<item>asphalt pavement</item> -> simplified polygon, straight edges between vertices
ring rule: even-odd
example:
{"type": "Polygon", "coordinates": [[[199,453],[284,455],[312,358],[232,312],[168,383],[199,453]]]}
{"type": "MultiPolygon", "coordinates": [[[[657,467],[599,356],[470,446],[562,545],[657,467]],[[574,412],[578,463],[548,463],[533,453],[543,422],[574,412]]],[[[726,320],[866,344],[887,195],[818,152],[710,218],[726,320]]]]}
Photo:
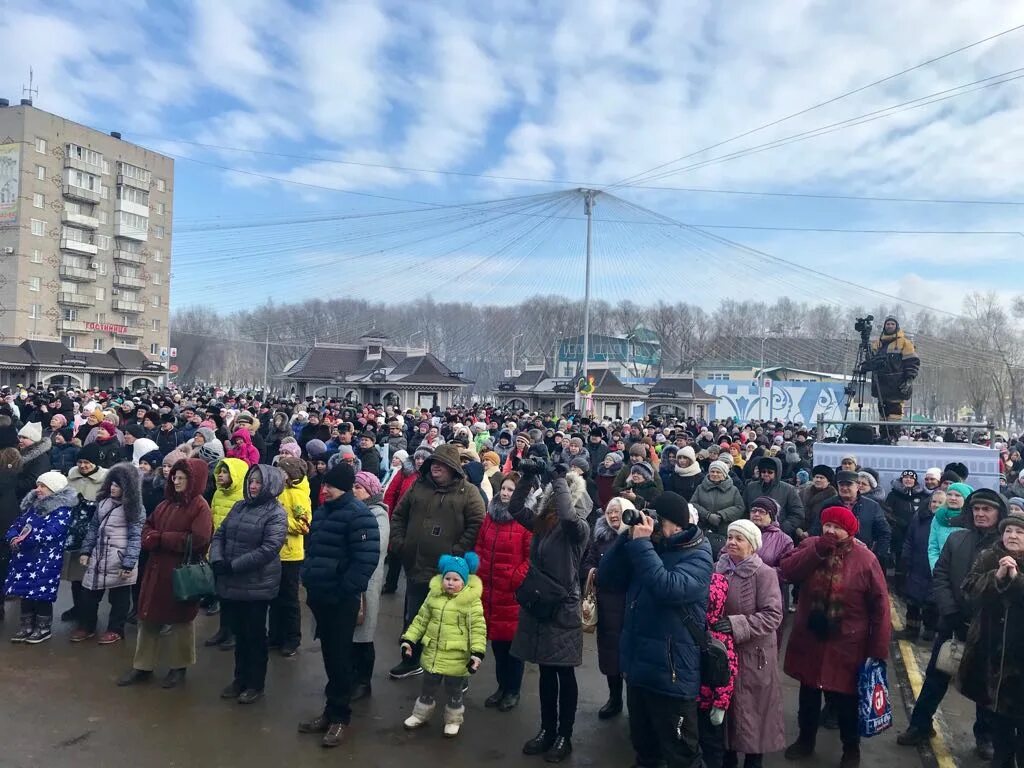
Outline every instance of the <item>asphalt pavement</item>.
{"type": "MultiPolygon", "coordinates": [[[[371,700],[357,703],[344,746],[329,751],[320,747],[318,737],[296,733],[297,721],[320,713],[324,678],[318,644],[312,638],[309,612],[304,610],[304,639],[299,655],[286,659],[272,653],[265,698],[250,707],[219,699],[219,690],[232,679],[233,653],[201,647],[202,639],[216,632],[217,618],[201,615],[197,622],[198,662],[181,688],[167,691],[156,682],[125,689],[115,687],[115,680],[130,667],[134,648],[134,628],[126,641],[112,646],[68,642],[73,625],[57,623],[53,639],[37,646],[13,645],[5,641],[16,629],[18,603],[11,600],[0,640],[0,768],[239,768],[267,768],[351,764],[366,768],[400,765],[418,768],[449,768],[454,765],[542,765],[542,759],[522,756],[521,744],[535,734],[539,724],[536,669],[528,667],[520,708],[504,714],[483,707],[483,700],[494,688],[493,668],[488,664],[472,679],[463,731],[454,741],[443,738],[440,716],[418,732],[406,732],[401,725],[419,691],[420,679],[387,680],[386,670],[398,661],[402,597],[384,596],[377,634],[377,663],[371,700]]],[[[895,724],[888,732],[862,743],[863,765],[884,768],[983,766],[971,753],[973,706],[953,691],[943,705],[941,727],[944,738],[936,740],[934,751],[898,747],[894,737],[907,726],[906,700],[915,680],[915,667],[922,673],[929,657],[926,648],[901,642],[895,646],[914,658],[908,674],[896,659],[889,674],[895,724]]],[[[606,698],[605,680],[598,671],[593,636],[586,636],[584,666],[578,671],[580,698],[573,752],[569,766],[632,766],[626,714],[608,722],[599,722],[595,714],[606,698]]],[[[821,731],[816,755],[800,766],[837,766],[841,752],[837,732],[821,731]]],[[[787,742],[795,738],[797,685],[783,675],[787,742]]],[[[767,756],[768,766],[792,765],[779,754],[767,756]]],[[[64,584],[56,613],[69,606],[69,592],[64,584]]],[[[106,604],[101,607],[101,629],[106,615],[106,604]]]]}

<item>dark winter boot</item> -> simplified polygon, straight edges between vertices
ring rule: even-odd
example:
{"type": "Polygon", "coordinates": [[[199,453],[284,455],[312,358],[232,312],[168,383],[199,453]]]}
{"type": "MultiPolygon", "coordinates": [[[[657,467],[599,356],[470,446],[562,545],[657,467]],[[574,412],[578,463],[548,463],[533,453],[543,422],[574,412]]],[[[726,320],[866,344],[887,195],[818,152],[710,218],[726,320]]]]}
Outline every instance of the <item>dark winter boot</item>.
{"type": "Polygon", "coordinates": [[[914,620],[908,619],[905,624],[905,629],[900,634],[900,638],[913,642],[917,640],[922,626],[920,620],[914,620]]]}
{"type": "Polygon", "coordinates": [[[24,642],[30,644],[38,644],[50,639],[51,633],[52,617],[37,616],[34,629],[24,642]]]}
{"type": "Polygon", "coordinates": [[[32,634],[34,629],[35,617],[31,616],[21,616],[20,629],[9,639],[13,643],[25,643],[28,637],[32,634]]]}

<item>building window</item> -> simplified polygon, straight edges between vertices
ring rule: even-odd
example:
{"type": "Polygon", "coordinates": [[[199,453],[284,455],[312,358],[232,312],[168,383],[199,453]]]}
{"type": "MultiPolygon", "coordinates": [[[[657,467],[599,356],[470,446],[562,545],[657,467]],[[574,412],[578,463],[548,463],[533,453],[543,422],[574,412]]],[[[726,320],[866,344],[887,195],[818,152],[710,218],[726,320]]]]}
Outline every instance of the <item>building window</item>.
{"type": "Polygon", "coordinates": [[[35,219],[31,219],[31,234],[37,236],[44,236],[46,229],[46,221],[35,219]]]}
{"type": "Polygon", "coordinates": [[[67,321],[74,321],[78,320],[78,310],[71,308],[65,308],[63,311],[63,319],[67,321]]]}
{"type": "Polygon", "coordinates": [[[162,279],[160,273],[154,272],[152,275],[152,284],[156,285],[160,285],[162,279]]]}
{"type": "Polygon", "coordinates": [[[166,192],[166,181],[162,178],[156,178],[156,187],[159,192],[166,192]]]}
{"type": "Polygon", "coordinates": [[[35,292],[39,292],[41,288],[41,277],[29,277],[29,290],[35,292]]]}
{"type": "MultiPolygon", "coordinates": [[[[126,315],[121,315],[120,320],[120,324],[126,326],[131,326],[131,320],[130,316],[125,314],[126,315]]],[[[127,300],[135,301],[135,297],[131,295],[131,299],[125,299],[127,300]]]]}
{"type": "Polygon", "coordinates": [[[730,380],[730,374],[726,373],[709,373],[708,378],[709,380],[722,381],[726,381],[730,380]]]}
{"type": "Polygon", "coordinates": [[[109,236],[101,235],[96,235],[96,244],[98,249],[106,251],[110,249],[111,243],[111,239],[109,236]]]}
{"type": "Polygon", "coordinates": [[[145,231],[148,227],[148,218],[124,211],[118,212],[118,224],[122,227],[145,231]]]}
{"type": "Polygon", "coordinates": [[[47,141],[42,138],[37,138],[35,142],[35,148],[37,153],[42,154],[46,154],[47,150],[47,141]]]}
{"type": "Polygon", "coordinates": [[[105,187],[102,186],[101,179],[96,175],[77,170],[70,170],[69,180],[72,186],[96,192],[101,190],[101,187],[105,192],[105,187]]]}
{"type": "Polygon", "coordinates": [[[30,259],[31,263],[40,264],[43,262],[41,251],[40,249],[33,249],[31,253],[30,259]]]}
{"type": "Polygon", "coordinates": [[[96,289],[96,301],[104,301],[106,296],[105,287],[101,287],[97,286],[96,289]]]}
{"type": "Polygon", "coordinates": [[[106,211],[100,211],[98,214],[99,223],[104,225],[108,223],[108,215],[106,211]]]}
{"type": "Polygon", "coordinates": [[[164,215],[166,210],[165,203],[161,202],[156,202],[156,212],[160,215],[164,215]]]}
{"type": "Polygon", "coordinates": [[[150,354],[155,355],[159,354],[159,344],[154,342],[150,346],[150,354]]]}
{"type": "Polygon", "coordinates": [[[78,145],[70,143],[66,145],[67,156],[71,158],[77,159],[101,169],[103,165],[103,157],[101,153],[82,147],[78,145]]]}
{"type": "Polygon", "coordinates": [[[46,168],[41,165],[36,165],[36,175],[37,179],[41,181],[45,181],[46,177],[46,168]]]}
{"type": "Polygon", "coordinates": [[[69,349],[76,349],[76,337],[72,335],[65,335],[61,337],[61,343],[69,349]]]}
{"type": "Polygon", "coordinates": [[[153,260],[156,262],[163,262],[163,256],[162,249],[154,248],[152,250],[153,260]]]}
{"type": "Polygon", "coordinates": [[[160,331],[160,319],[154,318],[151,322],[151,329],[154,331],[160,331]]]}
{"type": "Polygon", "coordinates": [[[155,308],[159,308],[161,305],[161,300],[159,295],[153,295],[151,298],[151,305],[155,308]]]}
{"type": "Polygon", "coordinates": [[[154,228],[154,236],[158,239],[163,239],[165,232],[163,225],[156,225],[154,228]]]}
{"type": "Polygon", "coordinates": [[[29,318],[34,320],[41,319],[42,315],[42,304],[31,304],[29,311],[29,318]]]}
{"type": "Polygon", "coordinates": [[[101,199],[105,200],[109,199],[109,187],[103,186],[101,190],[101,199]]]}
{"type": "Polygon", "coordinates": [[[119,185],[117,188],[117,199],[148,207],[149,203],[149,193],[131,186],[119,185]]]}
{"type": "Polygon", "coordinates": [[[105,175],[109,175],[111,171],[110,172],[110,167],[109,162],[105,159],[103,159],[102,164],[102,173],[105,175]]]}
{"type": "Polygon", "coordinates": [[[33,193],[33,207],[40,209],[44,208],[45,204],[45,196],[41,193],[33,193]]]}
{"type": "Polygon", "coordinates": [[[119,173],[128,178],[134,179],[147,186],[149,185],[151,177],[150,172],[142,168],[123,162],[119,162],[119,173]]]}
{"type": "Polygon", "coordinates": [[[106,322],[106,314],[102,312],[100,312],[97,316],[97,322],[102,323],[106,322]]]}
{"type": "Polygon", "coordinates": [[[93,351],[103,351],[103,343],[104,343],[102,338],[93,338],[93,351]]]}

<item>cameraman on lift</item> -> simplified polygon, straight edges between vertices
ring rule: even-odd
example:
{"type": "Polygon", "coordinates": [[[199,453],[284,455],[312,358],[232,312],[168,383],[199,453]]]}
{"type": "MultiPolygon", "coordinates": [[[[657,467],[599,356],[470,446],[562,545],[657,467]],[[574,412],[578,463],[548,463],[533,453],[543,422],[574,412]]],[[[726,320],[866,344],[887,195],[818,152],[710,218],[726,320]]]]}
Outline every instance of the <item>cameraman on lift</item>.
{"type": "Polygon", "coordinates": [[[880,416],[882,421],[901,421],[903,417],[903,402],[912,397],[912,383],[919,373],[921,363],[913,344],[905,335],[896,318],[890,316],[885,318],[880,336],[877,340],[871,343],[871,357],[865,367],[872,371],[872,395],[878,399],[880,416]]]}

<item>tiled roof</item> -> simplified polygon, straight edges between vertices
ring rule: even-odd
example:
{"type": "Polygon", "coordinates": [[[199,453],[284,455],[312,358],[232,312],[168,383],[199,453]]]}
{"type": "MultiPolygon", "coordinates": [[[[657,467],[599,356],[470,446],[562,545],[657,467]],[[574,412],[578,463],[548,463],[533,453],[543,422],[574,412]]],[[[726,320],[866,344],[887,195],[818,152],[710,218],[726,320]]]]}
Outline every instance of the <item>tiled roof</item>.
{"type": "Polygon", "coordinates": [[[44,365],[59,365],[63,355],[73,354],[69,349],[59,342],[32,340],[26,340],[20,345],[31,357],[37,364],[44,365]]]}
{"type": "Polygon", "coordinates": [[[33,364],[33,359],[29,352],[21,346],[0,345],[0,364],[26,366],[33,364]]]}
{"type": "Polygon", "coordinates": [[[115,347],[108,351],[107,356],[111,357],[118,362],[120,368],[135,370],[141,370],[144,364],[150,361],[140,350],[120,348],[115,347]]]}
{"type": "Polygon", "coordinates": [[[623,384],[611,370],[606,369],[593,372],[594,378],[595,394],[597,397],[604,396],[629,396],[639,399],[643,398],[643,394],[637,390],[623,384]]]}
{"type": "Polygon", "coordinates": [[[288,378],[304,378],[329,380],[337,376],[347,374],[356,370],[363,362],[366,352],[361,348],[344,348],[317,346],[312,346],[292,365],[284,375],[288,378]]]}
{"type": "Polygon", "coordinates": [[[460,377],[450,376],[451,370],[446,366],[431,353],[427,353],[421,356],[408,357],[388,375],[388,379],[405,383],[418,383],[447,385],[451,386],[469,384],[460,377]]]}
{"type": "Polygon", "coordinates": [[[700,386],[692,377],[686,376],[679,377],[662,377],[651,387],[650,392],[670,391],[674,393],[677,398],[690,400],[698,400],[705,399],[710,402],[716,399],[704,390],[700,386]]]}
{"type": "Polygon", "coordinates": [[[534,387],[549,376],[545,370],[528,370],[523,372],[512,382],[518,387],[534,387]]]}

